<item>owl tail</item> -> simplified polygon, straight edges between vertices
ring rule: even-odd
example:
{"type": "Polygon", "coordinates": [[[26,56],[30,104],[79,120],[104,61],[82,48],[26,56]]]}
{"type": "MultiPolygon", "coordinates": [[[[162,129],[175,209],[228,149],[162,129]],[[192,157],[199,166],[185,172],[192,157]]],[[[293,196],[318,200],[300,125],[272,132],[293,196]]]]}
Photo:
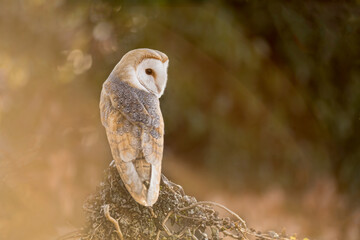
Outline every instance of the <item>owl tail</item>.
{"type": "Polygon", "coordinates": [[[146,206],[151,206],[157,201],[159,194],[159,189],[161,173],[161,165],[157,165],[151,164],[145,161],[145,159],[139,159],[129,162],[125,162],[121,160],[115,162],[116,166],[121,178],[124,183],[126,188],[133,198],[140,204],[146,206]]]}
{"type": "Polygon", "coordinates": [[[133,163],[140,179],[145,185],[149,186],[149,182],[151,175],[151,164],[147,162],[143,156],[140,157],[133,161],[133,163]]]}
{"type": "Polygon", "coordinates": [[[155,164],[151,164],[151,177],[150,184],[147,197],[149,206],[151,206],[157,201],[159,194],[160,188],[161,170],[161,163],[157,163],[155,164]]]}

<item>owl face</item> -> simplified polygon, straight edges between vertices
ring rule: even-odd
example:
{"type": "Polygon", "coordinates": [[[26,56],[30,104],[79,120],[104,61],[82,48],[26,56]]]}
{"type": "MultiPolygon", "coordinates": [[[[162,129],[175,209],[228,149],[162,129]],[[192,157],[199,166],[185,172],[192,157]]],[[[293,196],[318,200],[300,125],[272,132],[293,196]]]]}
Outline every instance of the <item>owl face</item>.
{"type": "Polygon", "coordinates": [[[136,69],[136,75],[137,79],[141,85],[145,87],[148,91],[154,94],[159,97],[163,94],[166,84],[167,80],[167,76],[168,60],[164,62],[160,60],[151,58],[146,58],[140,62],[136,69]]]}
{"type": "Polygon", "coordinates": [[[119,63],[114,69],[115,73],[119,75],[121,80],[127,82],[132,86],[150,93],[152,93],[159,98],[161,97],[165,89],[167,81],[167,70],[169,62],[168,57],[163,53],[159,51],[150,49],[135,49],[125,54],[119,63]]]}

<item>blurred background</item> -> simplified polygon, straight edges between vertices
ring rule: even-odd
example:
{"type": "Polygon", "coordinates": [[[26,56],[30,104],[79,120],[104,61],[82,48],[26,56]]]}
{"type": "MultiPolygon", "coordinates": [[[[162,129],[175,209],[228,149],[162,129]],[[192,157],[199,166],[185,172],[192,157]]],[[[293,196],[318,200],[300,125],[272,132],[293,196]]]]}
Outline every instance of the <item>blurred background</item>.
{"type": "Polygon", "coordinates": [[[165,121],[165,151],[163,167],[166,177],[184,186],[185,192],[201,200],[209,200],[221,203],[237,212],[250,226],[260,230],[288,231],[302,238],[334,240],[339,239],[360,240],[360,1],[240,1],[179,1],[161,0],[144,2],[140,1],[1,0],[0,15],[0,239],[9,240],[27,239],[33,240],[53,239],[85,224],[82,205],[88,195],[94,192],[112,158],[104,130],[100,122],[98,103],[102,84],[123,54],[132,49],[142,47],[157,49],[167,54],[170,59],[168,86],[160,102],[165,121]]]}

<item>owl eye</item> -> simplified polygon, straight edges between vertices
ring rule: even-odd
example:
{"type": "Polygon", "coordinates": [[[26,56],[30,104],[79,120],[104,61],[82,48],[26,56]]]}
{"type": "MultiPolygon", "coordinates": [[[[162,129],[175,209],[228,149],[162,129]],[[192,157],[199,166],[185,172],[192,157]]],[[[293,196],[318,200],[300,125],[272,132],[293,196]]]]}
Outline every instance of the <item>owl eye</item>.
{"type": "Polygon", "coordinates": [[[149,69],[145,69],[145,73],[148,75],[152,75],[153,71],[152,69],[148,68],[149,69]]]}

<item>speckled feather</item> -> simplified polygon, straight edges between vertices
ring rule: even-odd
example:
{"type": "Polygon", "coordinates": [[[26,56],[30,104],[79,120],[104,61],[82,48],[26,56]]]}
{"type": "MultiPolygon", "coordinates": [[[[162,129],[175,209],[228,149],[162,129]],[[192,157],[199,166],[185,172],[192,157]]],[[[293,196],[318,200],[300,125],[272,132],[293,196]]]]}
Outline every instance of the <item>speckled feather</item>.
{"type": "Polygon", "coordinates": [[[100,103],[101,121],[105,128],[111,149],[117,168],[126,187],[135,200],[145,206],[150,206],[156,202],[158,196],[161,171],[161,165],[163,150],[163,146],[164,126],[158,98],[153,94],[134,88],[125,82],[120,80],[116,74],[112,73],[104,84],[102,89],[100,103]]]}

